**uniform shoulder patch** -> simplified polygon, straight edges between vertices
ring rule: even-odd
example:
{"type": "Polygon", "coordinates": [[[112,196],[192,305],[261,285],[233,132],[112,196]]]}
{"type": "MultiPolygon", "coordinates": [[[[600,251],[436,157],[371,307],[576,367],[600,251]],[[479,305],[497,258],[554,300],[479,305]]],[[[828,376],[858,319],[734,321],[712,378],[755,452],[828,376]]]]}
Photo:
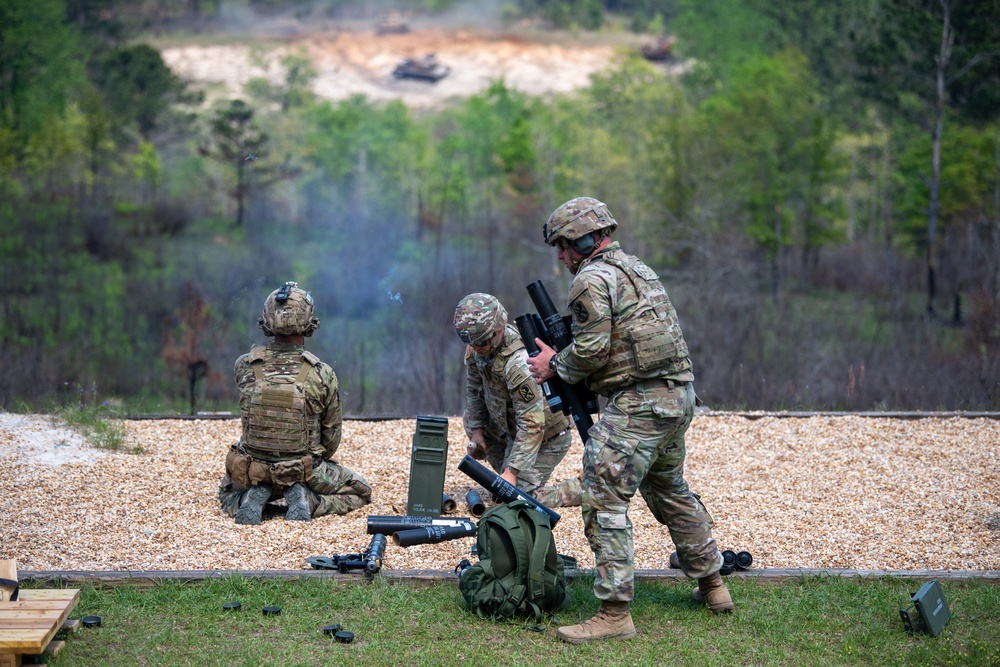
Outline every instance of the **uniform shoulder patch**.
{"type": "Polygon", "coordinates": [[[516,390],[521,399],[526,403],[530,403],[534,401],[536,395],[534,390],[530,383],[526,381],[521,384],[516,390]]]}
{"type": "Polygon", "coordinates": [[[513,387],[517,387],[531,376],[525,364],[522,368],[522,364],[517,363],[517,359],[511,359],[508,363],[507,367],[505,370],[507,377],[508,386],[513,387]]]}
{"type": "Polygon", "coordinates": [[[576,300],[571,306],[574,316],[578,322],[583,323],[587,321],[590,317],[590,314],[586,305],[583,300],[576,300]]]}

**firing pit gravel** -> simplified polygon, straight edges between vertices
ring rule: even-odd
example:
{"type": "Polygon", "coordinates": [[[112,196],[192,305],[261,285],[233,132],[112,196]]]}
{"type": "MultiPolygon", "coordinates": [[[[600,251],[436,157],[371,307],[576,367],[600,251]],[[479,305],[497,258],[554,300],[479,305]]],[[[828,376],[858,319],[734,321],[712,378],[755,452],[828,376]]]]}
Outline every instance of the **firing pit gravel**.
{"type": "MultiPolygon", "coordinates": [[[[1000,421],[982,418],[942,418],[906,419],[841,416],[790,418],[698,415],[689,431],[686,476],[716,519],[715,535],[721,548],[751,551],[756,568],[837,568],[883,570],[1000,570],[1000,421]]],[[[308,522],[285,522],[279,513],[258,526],[238,526],[220,511],[216,495],[228,445],[238,437],[239,420],[148,420],[124,422],[130,446],[141,445],[142,455],[95,450],[45,417],[0,413],[0,507],[0,559],[16,558],[20,570],[269,570],[310,569],[305,558],[360,551],[367,546],[366,515],[405,514],[410,450],[416,420],[345,422],[340,462],[364,474],[374,486],[374,503],[345,517],[327,516],[308,522]]],[[[451,571],[471,551],[473,537],[439,544],[402,548],[388,545],[384,567],[398,570],[427,569],[451,571]]],[[[635,527],[635,564],[639,569],[665,569],[672,546],[666,528],[659,526],[638,497],[629,512],[635,527]]],[[[579,508],[561,508],[562,518],[555,531],[559,551],[577,557],[584,568],[593,563],[583,532],[579,508]]],[[[446,487],[465,512],[464,495],[473,482],[456,469],[465,445],[460,419],[451,418],[446,487]]],[[[576,474],[583,448],[578,441],[553,476],[558,481],[576,474]]]]}

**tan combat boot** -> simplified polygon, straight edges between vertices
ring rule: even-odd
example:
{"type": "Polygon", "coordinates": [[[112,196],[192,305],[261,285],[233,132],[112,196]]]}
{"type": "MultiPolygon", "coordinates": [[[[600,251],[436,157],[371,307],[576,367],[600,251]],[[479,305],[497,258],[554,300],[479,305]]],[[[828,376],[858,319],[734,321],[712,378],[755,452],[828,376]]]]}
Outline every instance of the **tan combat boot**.
{"type": "Polygon", "coordinates": [[[710,610],[715,614],[732,612],[735,608],[727,588],[720,574],[716,574],[698,579],[698,587],[692,591],[692,597],[697,603],[706,602],[710,610]]]}
{"type": "Polygon", "coordinates": [[[604,601],[594,617],[577,625],[559,627],[556,632],[557,638],[570,643],[579,644],[594,640],[611,639],[615,638],[630,639],[637,634],[630,614],[628,602],[604,601]]]}

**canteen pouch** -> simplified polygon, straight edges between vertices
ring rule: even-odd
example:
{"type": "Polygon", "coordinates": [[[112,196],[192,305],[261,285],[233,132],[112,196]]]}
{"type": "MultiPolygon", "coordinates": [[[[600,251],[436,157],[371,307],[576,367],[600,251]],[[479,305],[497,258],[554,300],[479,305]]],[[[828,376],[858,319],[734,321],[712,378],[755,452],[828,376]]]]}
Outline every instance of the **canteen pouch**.
{"type": "Polygon", "coordinates": [[[281,487],[289,487],[297,483],[307,482],[312,476],[312,456],[306,456],[299,458],[273,463],[270,471],[272,483],[281,487]]]}
{"type": "Polygon", "coordinates": [[[261,461],[256,460],[252,460],[249,465],[248,470],[248,474],[251,485],[266,484],[271,483],[271,474],[269,465],[261,461]]]}
{"type": "Polygon", "coordinates": [[[252,459],[248,456],[241,453],[233,446],[227,454],[225,464],[227,473],[235,483],[244,486],[251,486],[251,481],[249,475],[248,469],[252,459]]]}

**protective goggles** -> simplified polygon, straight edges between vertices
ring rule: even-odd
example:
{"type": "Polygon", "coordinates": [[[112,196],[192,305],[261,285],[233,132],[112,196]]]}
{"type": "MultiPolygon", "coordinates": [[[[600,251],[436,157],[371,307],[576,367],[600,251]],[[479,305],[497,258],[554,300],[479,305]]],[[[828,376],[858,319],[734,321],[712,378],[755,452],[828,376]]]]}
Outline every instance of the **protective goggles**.
{"type": "Polygon", "coordinates": [[[488,332],[474,339],[472,337],[468,331],[462,330],[458,332],[459,338],[466,344],[476,347],[482,347],[488,344],[493,337],[495,332],[488,332]]]}

